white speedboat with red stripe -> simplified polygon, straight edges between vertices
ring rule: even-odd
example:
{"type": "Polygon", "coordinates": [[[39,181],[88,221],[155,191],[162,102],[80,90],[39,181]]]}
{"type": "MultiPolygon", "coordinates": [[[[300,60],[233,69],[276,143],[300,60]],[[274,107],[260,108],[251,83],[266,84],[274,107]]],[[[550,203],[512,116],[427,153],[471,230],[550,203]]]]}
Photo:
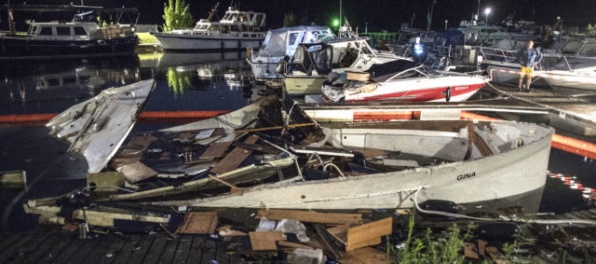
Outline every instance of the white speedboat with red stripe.
{"type": "Polygon", "coordinates": [[[323,98],[327,101],[332,102],[350,102],[365,101],[388,100],[398,100],[408,102],[437,102],[452,101],[454,102],[465,101],[483,87],[489,80],[486,76],[466,74],[454,72],[436,71],[425,65],[421,65],[406,70],[391,74],[374,78],[369,78],[369,73],[359,73],[347,72],[346,82],[327,82],[322,87],[323,98]]]}

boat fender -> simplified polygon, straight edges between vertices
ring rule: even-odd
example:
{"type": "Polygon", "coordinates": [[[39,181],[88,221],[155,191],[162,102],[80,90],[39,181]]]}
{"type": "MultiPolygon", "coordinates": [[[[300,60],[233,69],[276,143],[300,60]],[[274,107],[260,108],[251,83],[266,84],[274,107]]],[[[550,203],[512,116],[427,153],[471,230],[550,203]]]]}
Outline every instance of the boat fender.
{"type": "Polygon", "coordinates": [[[445,96],[446,102],[449,102],[450,101],[451,93],[451,89],[452,88],[448,87],[447,88],[445,91],[445,96]]]}
{"type": "Polygon", "coordinates": [[[486,224],[481,224],[477,227],[476,232],[479,237],[484,239],[499,240],[512,240],[515,236],[519,229],[517,225],[513,223],[490,223],[486,224]]]}
{"type": "Polygon", "coordinates": [[[97,44],[104,45],[106,44],[105,40],[101,40],[101,39],[97,41],[99,43],[97,44]]]}

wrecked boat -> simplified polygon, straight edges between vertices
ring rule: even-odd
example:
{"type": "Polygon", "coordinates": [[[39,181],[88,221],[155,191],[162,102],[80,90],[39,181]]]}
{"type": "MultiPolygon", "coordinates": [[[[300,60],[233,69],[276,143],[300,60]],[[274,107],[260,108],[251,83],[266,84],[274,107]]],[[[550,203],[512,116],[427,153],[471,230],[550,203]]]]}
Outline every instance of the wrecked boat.
{"type": "Polygon", "coordinates": [[[96,96],[88,100],[72,106],[49,121],[46,126],[51,129],[50,134],[67,142],[70,146],[68,151],[82,155],[87,160],[89,173],[99,173],[118,150],[127,137],[136,122],[138,115],[144,107],[145,103],[155,86],[155,81],[151,79],[138,82],[122,87],[115,87],[104,90],[96,96]]]}
{"type": "Polygon", "coordinates": [[[97,202],[137,201],[146,204],[165,206],[347,210],[363,208],[411,208],[425,201],[448,201],[461,205],[487,206],[496,201],[507,201],[514,204],[526,194],[542,190],[545,184],[553,129],[536,124],[504,121],[478,122],[459,120],[414,120],[394,122],[332,123],[322,125],[308,117],[292,99],[269,96],[236,111],[214,118],[161,130],[156,133],[134,137],[112,159],[109,167],[119,172],[134,186],[125,192],[109,193],[97,197],[97,202]]]}

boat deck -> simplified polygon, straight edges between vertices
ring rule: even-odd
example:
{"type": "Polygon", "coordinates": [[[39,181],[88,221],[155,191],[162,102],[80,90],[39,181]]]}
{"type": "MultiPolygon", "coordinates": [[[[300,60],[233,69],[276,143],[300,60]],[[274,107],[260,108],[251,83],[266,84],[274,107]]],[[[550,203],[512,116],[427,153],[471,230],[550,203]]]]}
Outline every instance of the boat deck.
{"type": "MultiPolygon", "coordinates": [[[[254,261],[248,261],[236,252],[228,252],[230,242],[224,242],[222,237],[216,238],[206,235],[186,235],[173,238],[163,233],[141,234],[122,234],[118,233],[98,234],[90,234],[88,239],[80,239],[77,232],[72,233],[56,229],[41,230],[23,233],[0,233],[0,263],[147,263],[286,263],[282,261],[276,261],[273,252],[263,252],[254,256],[255,252],[244,252],[253,256],[254,261]]],[[[596,209],[591,209],[557,215],[538,215],[536,220],[596,220],[596,209]]],[[[574,224],[565,228],[572,233],[586,234],[581,239],[586,243],[594,243],[594,225],[574,224]],[[575,232],[570,230],[575,228],[575,232]]],[[[443,225],[453,225],[454,222],[450,221],[443,225]]],[[[434,222],[434,227],[442,223],[434,222]]]]}

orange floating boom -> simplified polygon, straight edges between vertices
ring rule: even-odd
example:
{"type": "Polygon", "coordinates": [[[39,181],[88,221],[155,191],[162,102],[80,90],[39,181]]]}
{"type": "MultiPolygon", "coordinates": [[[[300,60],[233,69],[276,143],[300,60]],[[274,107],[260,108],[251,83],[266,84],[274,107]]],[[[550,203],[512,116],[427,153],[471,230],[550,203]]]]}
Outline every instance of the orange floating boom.
{"type": "MultiPolygon", "coordinates": [[[[139,116],[139,120],[173,119],[202,119],[209,118],[221,115],[230,112],[223,110],[214,110],[212,111],[159,111],[141,112],[139,116]]],[[[0,116],[0,124],[5,123],[38,123],[47,122],[58,114],[48,113],[50,114],[32,114],[10,115],[6,115],[0,116]]]]}
{"type": "MultiPolygon", "coordinates": [[[[591,143],[580,140],[574,138],[563,136],[558,134],[554,134],[552,138],[552,147],[574,154],[590,158],[591,159],[596,159],[596,144],[591,143]]],[[[471,120],[473,119],[480,120],[493,121],[498,119],[463,111],[459,114],[461,119],[471,120]]]]}

